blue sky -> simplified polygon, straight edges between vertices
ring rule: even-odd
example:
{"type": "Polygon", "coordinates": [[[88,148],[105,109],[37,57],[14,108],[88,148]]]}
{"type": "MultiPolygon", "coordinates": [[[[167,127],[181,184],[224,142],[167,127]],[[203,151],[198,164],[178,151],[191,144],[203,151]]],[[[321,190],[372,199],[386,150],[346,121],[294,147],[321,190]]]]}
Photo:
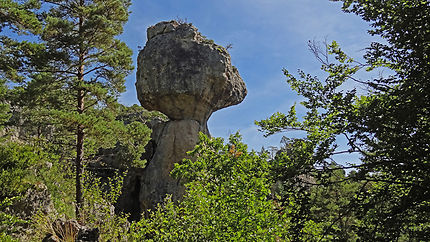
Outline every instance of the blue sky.
{"type": "MultiPolygon", "coordinates": [[[[127,43],[134,53],[133,59],[136,63],[139,46],[143,47],[146,42],[146,29],[157,22],[179,18],[186,19],[198,28],[200,32],[220,45],[232,44],[233,48],[229,50],[233,63],[238,69],[247,86],[248,95],[241,104],[215,112],[209,120],[208,125],[212,136],[225,138],[239,130],[249,147],[258,150],[263,146],[278,146],[282,135],[264,138],[254,123],[255,120],[265,119],[275,112],[287,112],[294,102],[300,102],[300,98],[289,88],[282,73],[282,67],[294,73],[297,69],[301,69],[310,74],[323,76],[319,68],[319,64],[307,48],[307,40],[336,40],[347,53],[354,57],[360,57],[364,53],[364,49],[373,39],[367,34],[368,24],[355,15],[342,13],[340,3],[334,3],[326,0],[182,0],[133,0],[131,8],[132,12],[121,39],[127,43]]],[[[122,95],[120,100],[123,104],[130,105],[138,103],[135,88],[135,73],[132,73],[126,80],[127,92],[122,95]]]]}

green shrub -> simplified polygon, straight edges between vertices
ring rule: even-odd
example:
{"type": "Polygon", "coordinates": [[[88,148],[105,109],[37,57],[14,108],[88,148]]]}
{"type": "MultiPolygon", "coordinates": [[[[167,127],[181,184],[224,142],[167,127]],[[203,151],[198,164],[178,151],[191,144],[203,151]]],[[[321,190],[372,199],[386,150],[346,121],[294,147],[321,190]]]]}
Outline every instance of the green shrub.
{"type": "Polygon", "coordinates": [[[127,234],[129,229],[128,214],[115,214],[114,205],[120,196],[123,183],[123,179],[127,173],[120,174],[118,173],[112,178],[108,178],[108,182],[106,183],[101,182],[101,178],[96,176],[89,171],[85,171],[83,175],[84,182],[83,183],[83,192],[84,202],[82,210],[81,220],[80,222],[92,228],[98,228],[100,232],[100,241],[125,241],[127,238],[127,234]]]}
{"type": "Polygon", "coordinates": [[[185,159],[181,164],[177,164],[171,174],[185,182],[186,194],[180,203],[176,204],[168,197],[163,206],[159,206],[157,210],[151,212],[148,218],[133,224],[132,228],[131,239],[135,240],[164,241],[211,241],[215,240],[224,241],[240,240],[259,241],[275,241],[289,236],[283,231],[287,231],[288,223],[287,217],[277,212],[272,200],[268,199],[270,194],[270,184],[268,179],[269,171],[269,164],[265,155],[260,156],[253,152],[247,152],[247,146],[241,142],[241,137],[237,134],[230,137],[228,144],[224,144],[221,138],[211,139],[201,133],[199,143],[194,150],[188,153],[195,159],[185,159]]]}
{"type": "Polygon", "coordinates": [[[13,142],[0,144],[0,206],[1,210],[0,215],[0,232],[4,238],[13,237],[11,235],[18,232],[21,227],[29,223],[28,218],[21,214],[22,211],[14,211],[14,209],[6,209],[8,208],[12,208],[15,203],[20,202],[25,192],[36,184],[40,183],[40,179],[37,175],[37,170],[46,162],[52,161],[53,157],[29,145],[25,145],[13,142]]]}

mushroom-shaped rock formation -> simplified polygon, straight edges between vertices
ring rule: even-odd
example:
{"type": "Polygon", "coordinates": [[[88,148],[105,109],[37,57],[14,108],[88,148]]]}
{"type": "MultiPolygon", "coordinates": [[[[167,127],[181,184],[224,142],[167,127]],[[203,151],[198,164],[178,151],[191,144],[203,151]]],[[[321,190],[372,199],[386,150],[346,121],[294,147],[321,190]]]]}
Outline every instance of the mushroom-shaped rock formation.
{"type": "Polygon", "coordinates": [[[232,66],[230,56],[224,47],[215,44],[201,35],[195,27],[190,24],[179,24],[175,21],[157,23],[148,29],[148,41],[138,57],[138,65],[136,86],[139,100],[142,106],[149,110],[156,110],[165,114],[172,120],[192,119],[202,123],[206,122],[211,114],[215,111],[241,102],[246,95],[246,88],[236,68],[232,66]]]}
{"type": "Polygon", "coordinates": [[[139,200],[142,211],[153,207],[164,199],[167,194],[172,194],[173,199],[178,199],[184,194],[184,187],[169,175],[175,163],[186,157],[186,152],[193,149],[197,142],[199,131],[208,134],[207,121],[214,111],[240,103],[245,97],[247,93],[245,85],[236,68],[232,66],[230,57],[226,49],[201,35],[195,27],[190,24],[180,24],[175,21],[169,22],[162,22],[148,28],[148,40],[143,50],[139,53],[136,85],[138,98],[142,106],[149,110],[157,110],[167,115],[170,121],[153,125],[151,148],[154,152],[148,160],[148,164],[139,178],[139,200]]]}

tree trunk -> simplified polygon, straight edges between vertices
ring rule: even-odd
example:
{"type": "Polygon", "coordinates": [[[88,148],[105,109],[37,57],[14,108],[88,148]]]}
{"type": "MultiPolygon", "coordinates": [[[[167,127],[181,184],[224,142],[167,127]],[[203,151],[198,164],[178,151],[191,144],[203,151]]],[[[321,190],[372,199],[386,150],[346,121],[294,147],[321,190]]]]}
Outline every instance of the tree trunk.
{"type": "MultiPolygon", "coordinates": [[[[84,137],[85,139],[84,127],[82,124],[78,124],[77,128],[76,151],[76,205],[75,211],[77,220],[80,220],[81,216],[80,209],[81,211],[83,201],[81,180],[82,178],[82,165],[84,157],[84,137]]],[[[78,78],[77,103],[77,110],[79,115],[83,114],[85,106],[84,102],[85,100],[85,92],[82,87],[82,85],[84,82],[84,62],[85,54],[82,45],[80,45],[79,50],[79,62],[77,78],[78,78]]],[[[82,16],[80,16],[78,29],[79,33],[80,38],[84,20],[82,16]]],[[[84,0],[80,0],[80,5],[83,6],[84,4],[84,0]]]]}
{"type": "MultiPolygon", "coordinates": [[[[75,173],[76,179],[76,211],[75,209],[77,219],[80,219],[80,208],[81,210],[83,200],[82,195],[82,187],[81,183],[82,173],[82,167],[84,151],[84,136],[85,138],[84,128],[82,125],[78,125],[77,130],[76,154],[76,175],[75,173]]],[[[83,90],[79,90],[78,93],[78,113],[82,115],[84,108],[84,99],[83,90]]]]}

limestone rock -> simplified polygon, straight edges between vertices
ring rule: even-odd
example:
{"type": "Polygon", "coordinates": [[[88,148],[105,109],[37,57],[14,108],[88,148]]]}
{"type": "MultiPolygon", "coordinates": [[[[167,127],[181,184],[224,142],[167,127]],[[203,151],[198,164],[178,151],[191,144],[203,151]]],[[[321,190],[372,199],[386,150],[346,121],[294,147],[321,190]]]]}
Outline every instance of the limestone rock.
{"type": "MultiPolygon", "coordinates": [[[[51,195],[46,185],[42,183],[36,183],[31,186],[23,195],[23,196],[16,200],[14,200],[11,206],[6,207],[4,212],[20,219],[25,220],[30,220],[37,214],[52,214],[56,212],[54,205],[51,199],[51,195]]],[[[0,231],[6,231],[19,239],[19,241],[26,241],[26,234],[32,234],[34,228],[28,223],[17,223],[12,227],[6,227],[0,223],[0,231]]]]}
{"type": "Polygon", "coordinates": [[[156,142],[157,151],[154,155],[153,159],[148,164],[141,182],[141,187],[142,191],[140,194],[139,200],[143,209],[154,208],[155,204],[162,202],[166,195],[171,193],[173,201],[179,199],[184,193],[184,187],[179,181],[171,177],[170,173],[173,168],[175,163],[180,161],[186,157],[186,153],[194,148],[198,141],[198,133],[201,132],[208,134],[206,127],[200,125],[196,120],[178,120],[165,123],[163,126],[159,127],[161,130],[161,134],[156,142]]]}
{"type": "Polygon", "coordinates": [[[193,119],[202,123],[207,121],[213,111],[240,103],[245,97],[247,93],[245,85],[236,68],[231,65],[231,59],[225,48],[215,44],[201,35],[195,27],[190,24],[179,24],[175,21],[157,23],[148,29],[148,40],[143,50],[139,53],[136,86],[139,100],[142,106],[149,110],[158,110],[174,120],[187,119],[193,119]]]}
{"type": "Polygon", "coordinates": [[[45,184],[41,183],[37,183],[26,191],[25,195],[19,200],[13,204],[10,208],[12,213],[18,216],[23,219],[29,219],[33,216],[39,212],[46,214],[54,213],[55,211],[54,205],[51,199],[51,196],[48,189],[45,184]]]}
{"type": "Polygon", "coordinates": [[[134,173],[127,178],[124,185],[131,188],[121,200],[122,204],[128,206],[131,210],[135,210],[136,204],[128,201],[127,197],[139,194],[139,205],[142,212],[154,207],[164,199],[167,194],[171,194],[173,200],[178,200],[184,193],[185,189],[181,182],[172,178],[170,173],[176,163],[180,162],[186,157],[186,153],[194,148],[198,141],[198,133],[202,132],[208,135],[207,121],[213,112],[223,108],[240,103],[245,97],[247,93],[246,87],[237,70],[231,63],[231,59],[226,49],[201,35],[195,27],[190,24],[180,24],[175,21],[157,23],[148,29],[147,36],[148,40],[143,50],[139,53],[136,85],[138,98],[142,106],[147,109],[160,111],[169,117],[169,121],[159,122],[152,125],[153,130],[146,157],[148,162],[141,174],[134,173]]]}

